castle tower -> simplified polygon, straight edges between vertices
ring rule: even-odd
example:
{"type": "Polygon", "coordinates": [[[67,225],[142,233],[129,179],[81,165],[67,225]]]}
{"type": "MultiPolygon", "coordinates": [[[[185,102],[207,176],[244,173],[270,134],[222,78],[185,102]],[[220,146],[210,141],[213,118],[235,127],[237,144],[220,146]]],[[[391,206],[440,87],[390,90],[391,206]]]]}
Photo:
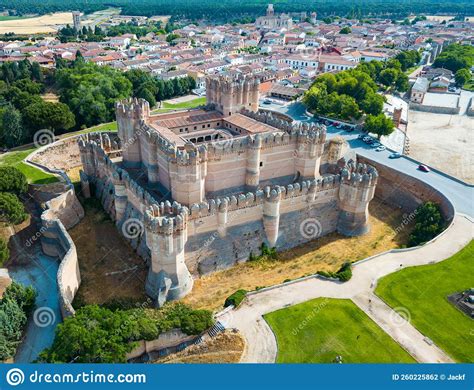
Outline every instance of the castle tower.
{"type": "Polygon", "coordinates": [[[233,75],[229,75],[211,76],[206,79],[206,96],[208,105],[220,112],[225,116],[229,116],[240,111],[245,108],[254,112],[258,111],[259,91],[260,80],[255,77],[244,76],[240,74],[233,75]]]}
{"type": "Polygon", "coordinates": [[[280,211],[281,195],[281,191],[279,187],[270,191],[270,187],[265,188],[265,195],[263,207],[263,223],[269,246],[274,248],[278,239],[279,229],[280,211]]]}
{"type": "Polygon", "coordinates": [[[175,159],[171,161],[169,166],[170,170],[170,177],[172,198],[179,203],[188,206],[194,203],[201,203],[205,198],[205,180],[207,173],[207,151],[204,146],[198,147],[191,143],[185,144],[185,150],[180,152],[175,159]]]}
{"type": "Polygon", "coordinates": [[[134,168],[140,168],[142,164],[142,160],[140,146],[140,135],[139,131],[141,123],[147,121],[150,114],[149,104],[146,100],[134,98],[120,101],[116,103],[116,116],[118,129],[118,133],[121,143],[123,158],[123,163],[125,167],[134,168]]]}
{"type": "Polygon", "coordinates": [[[76,32],[79,32],[81,29],[81,12],[79,11],[74,11],[72,12],[73,22],[73,26],[76,32]]]}
{"type": "Polygon", "coordinates": [[[262,143],[262,139],[261,135],[257,134],[254,139],[251,139],[248,145],[247,151],[245,184],[248,191],[253,191],[257,189],[259,184],[260,178],[260,159],[262,143]]]}
{"type": "Polygon", "coordinates": [[[295,155],[295,168],[297,173],[299,173],[299,177],[306,179],[313,179],[320,176],[320,164],[326,137],[326,132],[320,129],[315,125],[304,124],[303,129],[298,131],[295,155]]]}
{"type": "Polygon", "coordinates": [[[184,249],[187,238],[187,220],[188,212],[186,208],[174,203],[172,207],[169,201],[159,206],[155,204],[145,212],[144,218],[145,220],[146,242],[151,252],[151,262],[146,283],[146,291],[156,302],[158,306],[162,306],[166,301],[179,299],[185,296],[192,288],[193,284],[193,280],[185,263],[185,256],[184,249]]]}
{"type": "Polygon", "coordinates": [[[267,17],[271,17],[274,16],[274,9],[273,4],[268,4],[267,11],[266,10],[266,15],[267,17]]]}
{"type": "Polygon", "coordinates": [[[378,174],[375,168],[362,164],[356,164],[352,162],[345,168],[341,171],[341,181],[339,193],[339,204],[340,212],[337,227],[337,231],[346,236],[358,236],[367,233],[369,229],[368,218],[368,208],[369,202],[373,199],[377,182],[378,174]]]}

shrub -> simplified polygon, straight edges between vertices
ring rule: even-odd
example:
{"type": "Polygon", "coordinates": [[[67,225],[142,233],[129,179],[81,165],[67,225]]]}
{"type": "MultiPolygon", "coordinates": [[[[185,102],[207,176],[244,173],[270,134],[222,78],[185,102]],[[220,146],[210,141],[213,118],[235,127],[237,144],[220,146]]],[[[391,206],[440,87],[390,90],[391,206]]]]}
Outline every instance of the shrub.
{"type": "Polygon", "coordinates": [[[442,232],[445,222],[440,209],[439,205],[432,202],[427,202],[416,209],[415,226],[409,238],[409,246],[415,246],[423,244],[435,237],[442,232]]]}
{"type": "Polygon", "coordinates": [[[235,292],[231,295],[225,300],[224,307],[227,307],[233,305],[234,307],[238,307],[246,296],[247,291],[243,289],[240,289],[235,292]]]}
{"type": "Polygon", "coordinates": [[[27,217],[27,213],[26,213],[23,205],[15,194],[3,192],[4,193],[0,192],[0,221],[9,222],[9,223],[18,224],[24,221],[27,217]]]}
{"type": "Polygon", "coordinates": [[[1,238],[0,239],[0,266],[2,266],[5,261],[8,260],[10,254],[9,251],[7,243],[7,241],[1,238]]]}
{"type": "Polygon", "coordinates": [[[199,334],[213,325],[214,320],[211,312],[207,310],[194,310],[181,303],[166,304],[162,309],[147,309],[139,308],[128,310],[117,309],[113,310],[95,305],[86,305],[77,310],[75,316],[67,318],[63,323],[58,325],[53,345],[40,354],[40,361],[47,362],[68,362],[72,360],[79,363],[126,363],[126,354],[134,348],[136,341],[156,339],[160,334],[174,328],[181,328],[185,334],[199,334]]]}
{"type": "Polygon", "coordinates": [[[14,356],[17,347],[20,343],[23,331],[26,325],[28,316],[34,308],[36,295],[35,290],[31,287],[25,287],[15,282],[13,282],[5,291],[0,302],[0,361],[3,361],[14,356]]]}
{"type": "Polygon", "coordinates": [[[0,192],[13,192],[18,194],[26,192],[27,188],[27,180],[25,175],[20,171],[16,168],[11,166],[0,166],[0,192]]]}
{"type": "Polygon", "coordinates": [[[327,278],[333,278],[341,280],[339,281],[345,282],[351,279],[352,275],[352,267],[350,262],[345,262],[342,266],[337,272],[332,272],[318,271],[317,274],[327,278]]]}
{"type": "Polygon", "coordinates": [[[181,330],[185,333],[189,335],[196,335],[201,333],[210,328],[214,324],[214,320],[213,316],[211,312],[207,310],[195,310],[190,312],[188,316],[184,317],[181,321],[181,330]]]}

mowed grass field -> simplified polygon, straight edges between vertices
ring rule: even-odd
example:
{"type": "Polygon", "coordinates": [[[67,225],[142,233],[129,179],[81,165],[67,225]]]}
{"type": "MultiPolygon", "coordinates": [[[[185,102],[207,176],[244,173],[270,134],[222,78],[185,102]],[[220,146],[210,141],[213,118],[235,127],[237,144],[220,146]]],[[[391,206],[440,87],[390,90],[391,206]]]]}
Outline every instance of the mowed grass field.
{"type": "Polygon", "coordinates": [[[175,110],[181,110],[195,108],[206,104],[206,97],[200,97],[193,100],[188,101],[174,104],[165,102],[163,102],[163,107],[152,111],[152,114],[164,113],[175,110]]]}
{"type": "Polygon", "coordinates": [[[410,312],[412,324],[422,333],[431,339],[442,349],[454,359],[460,362],[474,362],[474,321],[456,308],[446,299],[449,295],[474,287],[474,241],[471,241],[465,248],[450,258],[436,264],[407,268],[385,277],[380,280],[375,292],[388,304],[392,307],[404,307],[410,312]]]}
{"type": "Polygon", "coordinates": [[[264,316],[265,320],[269,323],[277,339],[278,348],[277,363],[332,363],[338,354],[342,357],[343,363],[412,363],[416,361],[374,322],[350,300],[340,299],[319,298],[307,302],[273,312],[264,316]]]}
{"type": "Polygon", "coordinates": [[[9,152],[0,156],[0,166],[13,166],[20,170],[20,171],[24,173],[29,183],[34,184],[46,184],[55,182],[59,181],[57,177],[25,163],[23,160],[36,149],[34,148],[30,148],[25,150],[9,152]]]}

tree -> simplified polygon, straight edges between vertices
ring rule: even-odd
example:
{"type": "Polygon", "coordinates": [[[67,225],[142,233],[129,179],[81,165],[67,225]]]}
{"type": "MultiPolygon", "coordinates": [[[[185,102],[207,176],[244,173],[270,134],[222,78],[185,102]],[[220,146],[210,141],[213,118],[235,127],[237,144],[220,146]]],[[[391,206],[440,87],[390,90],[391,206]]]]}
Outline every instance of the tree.
{"type": "Polygon", "coordinates": [[[350,27],[346,26],[342,28],[339,32],[339,34],[350,34],[352,32],[350,27]]]}
{"type": "Polygon", "coordinates": [[[455,81],[457,86],[461,87],[468,82],[471,78],[471,72],[468,70],[470,69],[462,68],[464,69],[459,69],[455,74],[455,81]]]}
{"type": "Polygon", "coordinates": [[[382,84],[388,87],[394,85],[398,77],[398,72],[396,69],[388,68],[390,69],[386,69],[382,70],[379,76],[379,79],[382,84]]]}
{"type": "Polygon", "coordinates": [[[388,118],[384,113],[377,115],[367,115],[364,126],[364,130],[369,133],[372,133],[377,135],[379,139],[384,135],[386,136],[391,134],[394,130],[394,124],[391,118],[388,118]]]}
{"type": "Polygon", "coordinates": [[[431,202],[427,202],[416,209],[415,226],[409,238],[409,246],[414,246],[422,244],[430,240],[440,234],[444,227],[444,220],[439,205],[431,202]]]}
{"type": "Polygon", "coordinates": [[[24,328],[27,322],[27,318],[34,308],[35,304],[36,292],[32,287],[26,287],[14,282],[7,287],[0,301],[0,361],[4,361],[14,356],[17,348],[21,340],[24,328]]]}
{"type": "Polygon", "coordinates": [[[57,103],[41,101],[25,108],[23,115],[23,121],[28,127],[34,131],[41,129],[63,130],[67,130],[71,128],[75,125],[75,119],[73,114],[65,103],[57,103]]]}
{"type": "Polygon", "coordinates": [[[0,221],[7,222],[14,224],[19,224],[26,220],[28,214],[26,213],[23,205],[15,194],[6,192],[0,192],[0,221]]]}
{"type": "Polygon", "coordinates": [[[7,241],[0,237],[0,266],[3,266],[4,262],[9,259],[10,254],[8,246],[7,241]]]}
{"type": "Polygon", "coordinates": [[[10,148],[16,146],[21,145],[22,141],[26,138],[26,133],[22,125],[22,120],[20,112],[13,107],[14,106],[9,105],[4,109],[1,121],[2,126],[0,130],[0,142],[6,146],[10,148]]]}
{"type": "Polygon", "coordinates": [[[26,177],[20,170],[15,167],[11,166],[0,166],[0,192],[12,192],[17,194],[21,194],[27,191],[27,186],[28,186],[26,177]]]}
{"type": "Polygon", "coordinates": [[[365,97],[365,99],[361,101],[360,106],[362,110],[368,114],[374,115],[378,115],[382,113],[384,101],[385,101],[384,97],[376,93],[372,92],[365,97]]]}
{"type": "Polygon", "coordinates": [[[150,107],[154,107],[156,104],[156,99],[154,94],[149,89],[145,87],[146,88],[140,88],[137,93],[136,96],[136,97],[145,99],[146,100],[149,102],[150,107]]]}
{"type": "Polygon", "coordinates": [[[474,47],[468,45],[452,44],[447,46],[436,59],[433,64],[434,67],[447,68],[455,73],[459,70],[465,68],[469,69],[470,67],[474,65],[474,47]]]}

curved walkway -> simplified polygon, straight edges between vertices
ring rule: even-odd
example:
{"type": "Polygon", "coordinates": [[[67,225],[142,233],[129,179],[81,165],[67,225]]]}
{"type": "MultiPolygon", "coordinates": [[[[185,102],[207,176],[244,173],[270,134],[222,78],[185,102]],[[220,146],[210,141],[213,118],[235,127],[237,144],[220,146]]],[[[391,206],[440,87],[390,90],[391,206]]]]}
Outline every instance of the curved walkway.
{"type": "Polygon", "coordinates": [[[277,344],[274,334],[262,316],[279,309],[320,297],[351,299],[390,335],[402,345],[414,357],[421,362],[452,362],[452,359],[437,347],[426,342],[424,336],[409,323],[405,323],[401,327],[396,313],[377,298],[372,297],[377,280],[404,267],[428,264],[446,259],[459,251],[473,239],[474,224],[463,215],[457,214],[452,223],[446,231],[426,245],[409,250],[398,250],[386,252],[355,264],[351,280],[345,283],[325,280],[315,276],[273,287],[249,294],[238,309],[225,312],[219,319],[225,326],[238,328],[247,340],[247,350],[242,358],[242,362],[274,363],[277,355],[277,344]],[[370,295],[373,301],[370,308],[364,303],[368,301],[370,295]]]}

